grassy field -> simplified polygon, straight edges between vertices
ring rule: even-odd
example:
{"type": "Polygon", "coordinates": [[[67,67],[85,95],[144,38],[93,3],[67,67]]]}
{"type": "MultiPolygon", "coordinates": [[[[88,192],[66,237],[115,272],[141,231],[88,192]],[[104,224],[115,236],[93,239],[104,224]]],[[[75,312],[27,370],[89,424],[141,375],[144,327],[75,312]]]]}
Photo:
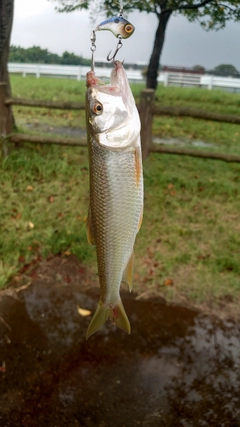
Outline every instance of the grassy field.
{"type": "MultiPolygon", "coordinates": [[[[136,242],[135,283],[135,292],[158,291],[171,301],[186,301],[213,311],[237,316],[239,312],[240,288],[240,164],[229,164],[218,161],[159,154],[152,154],[144,163],[145,187],[145,208],[143,225],[136,242]]],[[[7,158],[1,159],[0,192],[0,286],[6,286],[12,276],[17,274],[22,265],[53,253],[76,254],[82,261],[96,271],[95,251],[86,243],[85,224],[88,207],[88,165],[87,150],[80,148],[30,146],[26,144],[21,150],[13,150],[7,158]]],[[[171,118],[162,116],[154,118],[153,129],[154,136],[180,139],[185,146],[192,146],[195,140],[201,140],[209,144],[203,149],[240,154],[240,126],[187,118],[171,118]]],[[[166,105],[179,105],[231,114],[240,114],[240,95],[200,89],[172,88],[158,87],[156,102],[166,105]]],[[[70,80],[12,76],[13,95],[26,98],[83,101],[85,93],[85,83],[70,80]]],[[[26,108],[15,106],[14,111],[17,123],[23,131],[27,123],[46,124],[53,126],[79,126],[84,128],[84,112],[77,112],[26,108]]],[[[135,84],[132,88],[137,101],[143,86],[135,84]]]]}

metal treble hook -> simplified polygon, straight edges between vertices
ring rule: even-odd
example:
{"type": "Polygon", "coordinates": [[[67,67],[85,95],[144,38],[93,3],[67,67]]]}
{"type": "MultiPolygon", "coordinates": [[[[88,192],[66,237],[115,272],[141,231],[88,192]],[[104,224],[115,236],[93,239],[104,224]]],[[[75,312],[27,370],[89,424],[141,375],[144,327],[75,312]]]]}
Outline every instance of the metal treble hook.
{"type": "Polygon", "coordinates": [[[118,40],[119,40],[115,51],[112,57],[110,57],[111,51],[109,53],[107,57],[107,61],[111,61],[112,60],[114,61],[116,56],[118,52],[121,48],[123,46],[122,42],[122,38],[119,34],[118,36],[118,40]]]}

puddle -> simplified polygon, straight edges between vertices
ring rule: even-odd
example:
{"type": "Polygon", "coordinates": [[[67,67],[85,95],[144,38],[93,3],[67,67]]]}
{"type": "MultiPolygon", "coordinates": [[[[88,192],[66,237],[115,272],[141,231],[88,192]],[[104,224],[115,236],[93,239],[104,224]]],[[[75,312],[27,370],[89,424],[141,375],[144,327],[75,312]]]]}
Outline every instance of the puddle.
{"type": "Polygon", "coordinates": [[[0,366],[5,363],[0,372],[0,427],[37,427],[54,426],[83,427],[93,426],[104,427],[215,426],[240,426],[240,327],[230,322],[216,321],[186,307],[167,305],[162,299],[136,300],[134,295],[122,293],[124,306],[131,322],[132,332],[130,336],[109,323],[86,342],[85,335],[90,317],[82,317],[78,312],[78,306],[95,312],[99,288],[86,289],[75,273],[65,282],[57,282],[52,278],[38,277],[27,289],[20,291],[16,297],[5,295],[0,302],[0,366]]]}
{"type": "Polygon", "coordinates": [[[60,136],[75,137],[75,138],[80,137],[86,137],[86,130],[78,127],[64,126],[53,126],[46,124],[38,123],[32,124],[34,123],[22,123],[22,126],[34,131],[40,130],[40,132],[53,133],[60,136]]]}
{"type": "MultiPolygon", "coordinates": [[[[70,137],[75,138],[82,137],[80,138],[86,137],[86,130],[78,127],[60,126],[51,126],[47,124],[37,123],[34,124],[30,123],[25,123],[21,125],[34,131],[39,130],[42,132],[53,133],[57,135],[70,137]]],[[[205,148],[210,147],[210,148],[215,146],[214,144],[206,142],[199,140],[181,139],[177,138],[167,138],[153,137],[153,143],[167,145],[173,145],[182,146],[191,145],[195,147],[201,147],[205,148]]]]}
{"type": "Polygon", "coordinates": [[[195,147],[206,147],[204,148],[210,147],[214,147],[214,144],[206,142],[199,140],[182,139],[176,138],[167,138],[153,137],[153,143],[167,145],[175,145],[182,146],[191,145],[195,147]]]}

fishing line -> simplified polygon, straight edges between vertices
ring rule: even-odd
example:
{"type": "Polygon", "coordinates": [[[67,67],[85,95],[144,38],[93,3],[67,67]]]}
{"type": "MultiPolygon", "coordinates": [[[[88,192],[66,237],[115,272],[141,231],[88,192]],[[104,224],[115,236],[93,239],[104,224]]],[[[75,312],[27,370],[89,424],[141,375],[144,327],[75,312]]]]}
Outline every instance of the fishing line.
{"type": "Polygon", "coordinates": [[[123,16],[123,1],[121,0],[119,0],[119,10],[120,8],[119,12],[119,16],[123,16]]]}

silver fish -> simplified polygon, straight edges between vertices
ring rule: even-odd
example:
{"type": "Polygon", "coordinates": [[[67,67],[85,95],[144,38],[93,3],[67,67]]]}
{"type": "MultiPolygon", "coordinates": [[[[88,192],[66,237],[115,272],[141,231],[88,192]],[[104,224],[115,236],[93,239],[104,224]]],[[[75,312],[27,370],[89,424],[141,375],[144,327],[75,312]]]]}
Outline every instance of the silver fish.
{"type": "Polygon", "coordinates": [[[91,321],[86,334],[87,338],[101,328],[109,317],[120,328],[130,333],[130,325],[119,294],[121,282],[126,280],[131,290],[133,274],[133,248],[136,236],[141,226],[143,211],[143,183],[140,135],[140,119],[122,62],[115,61],[111,76],[110,84],[106,85],[97,79],[94,72],[90,71],[87,75],[86,114],[90,168],[90,202],[87,223],[87,234],[89,243],[96,247],[98,269],[100,285],[100,300],[96,311],[91,321]]]}
{"type": "Polygon", "coordinates": [[[116,16],[118,17],[112,17],[106,20],[101,23],[96,27],[95,31],[108,30],[112,32],[116,37],[120,36],[124,39],[129,38],[133,33],[135,29],[135,27],[128,21],[121,16],[116,16]]]}

